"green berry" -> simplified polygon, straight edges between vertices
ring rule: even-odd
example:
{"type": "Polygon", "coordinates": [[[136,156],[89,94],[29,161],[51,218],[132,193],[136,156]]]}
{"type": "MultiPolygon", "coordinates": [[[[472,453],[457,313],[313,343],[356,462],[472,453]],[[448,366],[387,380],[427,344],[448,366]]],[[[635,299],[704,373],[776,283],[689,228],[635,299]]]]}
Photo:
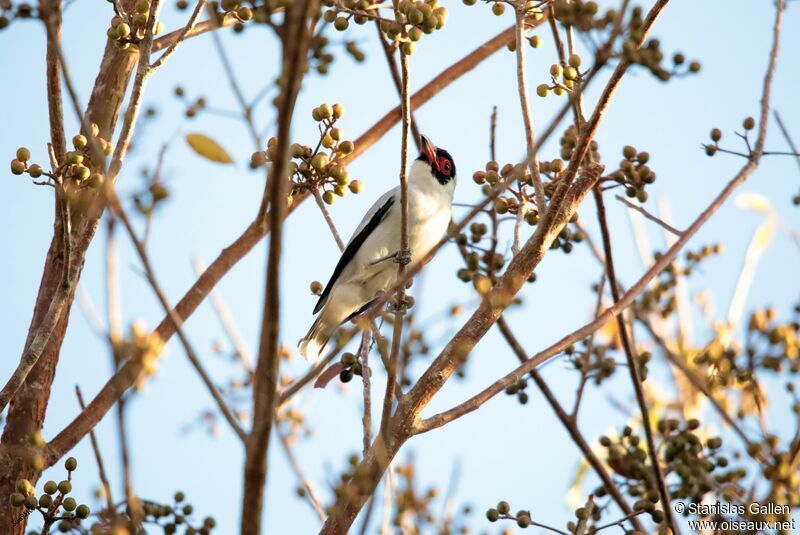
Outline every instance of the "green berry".
{"type": "Polygon", "coordinates": [[[29,149],[25,147],[21,147],[17,149],[16,154],[17,159],[23,162],[27,162],[30,158],[31,154],[29,149]]]}
{"type": "Polygon", "coordinates": [[[53,501],[52,497],[48,494],[42,494],[39,499],[38,502],[41,507],[48,508],[52,505],[53,501]]]}
{"type": "Polygon", "coordinates": [[[349,183],[348,187],[352,193],[356,194],[360,193],[363,189],[362,182],[359,180],[354,180],[349,183]]]}
{"type": "Polygon", "coordinates": [[[70,497],[63,499],[62,506],[65,510],[70,512],[75,510],[77,506],[77,504],[74,498],[70,497]]]}
{"type": "Polygon", "coordinates": [[[88,518],[90,514],[90,509],[87,505],[83,504],[80,504],[76,509],[75,513],[78,518],[83,519],[88,518]]]}
{"type": "Polygon", "coordinates": [[[626,159],[630,160],[634,158],[636,156],[637,152],[635,148],[631,146],[628,145],[623,148],[623,155],[626,159]]]}
{"type": "Polygon", "coordinates": [[[26,497],[24,503],[25,507],[29,509],[35,509],[38,505],[38,501],[36,497],[32,495],[26,497]]]}
{"type": "Polygon", "coordinates": [[[21,175],[25,170],[25,164],[19,160],[15,159],[11,161],[10,168],[12,173],[16,175],[21,175]]]}
{"type": "Polygon", "coordinates": [[[25,501],[25,496],[19,492],[11,493],[10,500],[10,504],[14,507],[19,507],[23,505],[25,501]]]}
{"type": "Polygon", "coordinates": [[[504,14],[505,10],[505,6],[503,3],[499,2],[495,2],[492,7],[492,11],[494,15],[498,16],[502,16],[504,14]]]}
{"type": "Polygon", "coordinates": [[[43,488],[46,493],[51,495],[56,493],[58,491],[58,487],[55,481],[50,480],[46,482],[43,488]]]}
{"type": "Polygon", "coordinates": [[[65,462],[65,466],[66,470],[70,471],[74,471],[77,467],[77,460],[73,457],[69,457],[65,462]]]}
{"type": "Polygon", "coordinates": [[[58,491],[65,495],[70,493],[72,490],[72,485],[70,481],[66,480],[62,480],[58,485],[58,491]]]}
{"type": "Polygon", "coordinates": [[[550,90],[548,85],[546,84],[541,84],[537,86],[536,92],[538,96],[543,98],[547,96],[550,90]]]}
{"type": "Polygon", "coordinates": [[[335,29],[339,31],[343,31],[347,29],[349,25],[349,21],[344,17],[340,17],[335,18],[334,25],[335,29]]]}
{"type": "Polygon", "coordinates": [[[323,195],[323,200],[326,204],[330,205],[334,204],[336,198],[333,192],[331,191],[325,191],[323,195]]]}
{"type": "Polygon", "coordinates": [[[581,59],[579,55],[577,54],[570,54],[568,62],[570,66],[576,69],[580,67],[581,63],[581,59]]]}

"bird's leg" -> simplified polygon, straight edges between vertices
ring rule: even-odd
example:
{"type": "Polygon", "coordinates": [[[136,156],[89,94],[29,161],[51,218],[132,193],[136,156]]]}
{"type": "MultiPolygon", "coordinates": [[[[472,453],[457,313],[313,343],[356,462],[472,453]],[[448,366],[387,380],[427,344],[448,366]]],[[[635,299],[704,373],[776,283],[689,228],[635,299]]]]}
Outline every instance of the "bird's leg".
{"type": "Polygon", "coordinates": [[[408,265],[412,259],[410,250],[406,249],[407,250],[400,250],[394,254],[394,260],[395,262],[404,266],[408,265]]]}
{"type": "Polygon", "coordinates": [[[411,253],[408,249],[404,251],[398,251],[389,255],[375,259],[376,260],[371,261],[369,265],[375,265],[387,260],[392,260],[397,263],[404,265],[408,265],[411,261],[411,253]]]}

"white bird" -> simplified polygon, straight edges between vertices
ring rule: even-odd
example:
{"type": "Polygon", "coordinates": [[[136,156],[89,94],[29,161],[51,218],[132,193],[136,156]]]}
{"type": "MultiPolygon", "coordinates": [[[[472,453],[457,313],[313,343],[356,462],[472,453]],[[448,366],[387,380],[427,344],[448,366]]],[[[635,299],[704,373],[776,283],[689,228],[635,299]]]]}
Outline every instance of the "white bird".
{"type": "MultiPolygon", "coordinates": [[[[336,329],[342,324],[367,310],[374,302],[378,294],[392,288],[397,281],[398,267],[395,262],[384,261],[388,256],[399,254],[401,242],[401,205],[399,186],[388,191],[375,202],[357,227],[335,268],[314,309],[313,314],[320,313],[305,336],[298,344],[300,352],[309,362],[315,362],[336,329]]],[[[408,239],[412,265],[425,257],[444,235],[451,219],[452,202],[456,180],[456,169],[452,158],[446,150],[436,147],[426,136],[421,136],[421,153],[410,167],[408,181],[408,239]]]]}

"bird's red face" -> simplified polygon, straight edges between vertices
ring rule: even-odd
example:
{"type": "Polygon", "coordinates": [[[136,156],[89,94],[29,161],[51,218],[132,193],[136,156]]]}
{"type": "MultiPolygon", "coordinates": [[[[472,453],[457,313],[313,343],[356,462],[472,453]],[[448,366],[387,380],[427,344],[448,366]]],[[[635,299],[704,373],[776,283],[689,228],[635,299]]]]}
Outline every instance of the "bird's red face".
{"type": "Polygon", "coordinates": [[[419,159],[427,161],[431,165],[432,171],[439,181],[444,184],[455,176],[455,166],[452,158],[446,150],[438,148],[424,135],[421,138],[421,153],[419,159]]]}

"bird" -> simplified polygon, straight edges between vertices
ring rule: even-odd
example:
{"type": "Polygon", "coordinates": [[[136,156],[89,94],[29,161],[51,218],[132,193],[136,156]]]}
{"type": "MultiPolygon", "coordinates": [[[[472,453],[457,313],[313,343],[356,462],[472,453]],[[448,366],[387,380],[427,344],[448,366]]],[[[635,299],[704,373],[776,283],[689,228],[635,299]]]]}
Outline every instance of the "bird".
{"type": "Polygon", "coordinates": [[[314,363],[338,327],[368,310],[382,293],[392,288],[398,280],[398,267],[395,262],[409,263],[411,267],[423,260],[444,235],[451,220],[452,204],[456,183],[456,168],[453,158],[447,150],[435,146],[424,134],[420,139],[420,154],[409,168],[407,193],[408,211],[408,252],[401,251],[401,194],[399,186],[387,191],[372,205],[355,230],[333,271],[313,310],[313,314],[319,314],[306,335],[298,344],[300,353],[310,362],[314,363]]]}

